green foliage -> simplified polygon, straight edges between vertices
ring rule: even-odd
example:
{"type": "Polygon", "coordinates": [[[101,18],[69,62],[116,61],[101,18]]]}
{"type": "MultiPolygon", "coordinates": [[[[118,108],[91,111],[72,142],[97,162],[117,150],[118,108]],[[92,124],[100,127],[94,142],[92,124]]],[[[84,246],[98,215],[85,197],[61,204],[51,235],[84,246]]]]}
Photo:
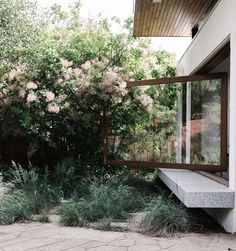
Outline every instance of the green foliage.
{"type": "Polygon", "coordinates": [[[42,32],[44,25],[44,20],[40,17],[44,16],[39,14],[39,10],[36,4],[31,1],[25,0],[0,0],[0,38],[1,36],[0,45],[0,76],[11,67],[15,65],[25,64],[26,62],[30,61],[33,56],[34,58],[34,52],[38,44],[43,40],[45,33],[42,32]]]}
{"type": "Polygon", "coordinates": [[[61,223],[65,225],[76,225],[80,226],[85,225],[89,222],[93,222],[103,218],[120,219],[124,219],[128,217],[128,213],[142,209],[145,205],[145,201],[143,197],[138,193],[129,187],[121,185],[108,184],[100,184],[102,185],[94,184],[90,185],[89,190],[90,193],[86,196],[80,199],[76,202],[70,203],[62,207],[59,213],[61,218],[61,223]]]}
{"type": "Polygon", "coordinates": [[[145,196],[150,196],[160,194],[162,192],[156,181],[147,181],[144,176],[144,175],[135,176],[131,174],[122,174],[116,178],[116,182],[117,182],[126,186],[131,187],[137,191],[145,196]]]}
{"type": "Polygon", "coordinates": [[[59,210],[60,218],[60,223],[66,226],[77,226],[82,227],[87,225],[87,220],[83,216],[83,212],[81,209],[81,205],[77,203],[68,203],[64,205],[63,205],[61,209],[59,210]]]}
{"type": "Polygon", "coordinates": [[[13,189],[23,192],[27,206],[31,212],[38,213],[43,209],[48,209],[59,203],[61,196],[60,190],[56,188],[51,186],[48,181],[48,177],[46,173],[41,179],[36,171],[37,170],[32,169],[28,171],[24,169],[19,165],[13,163],[13,168],[10,172],[9,175],[13,189]]]}
{"type": "Polygon", "coordinates": [[[10,193],[4,194],[4,195],[1,200],[0,209],[0,224],[11,224],[18,221],[31,219],[31,212],[28,205],[28,199],[22,191],[15,191],[10,193]]]}
{"type": "Polygon", "coordinates": [[[46,174],[41,178],[35,169],[30,168],[30,170],[23,169],[20,165],[13,163],[13,168],[9,171],[8,176],[8,183],[3,183],[5,187],[0,197],[1,204],[0,205],[0,224],[11,224],[17,221],[25,220],[30,219],[32,214],[47,210],[60,203],[61,193],[59,189],[50,185],[46,174]]]}
{"type": "Polygon", "coordinates": [[[48,215],[44,214],[40,215],[35,218],[35,221],[43,223],[50,223],[50,220],[48,215]]]}
{"type": "Polygon", "coordinates": [[[72,158],[65,158],[56,165],[52,173],[52,183],[62,191],[65,198],[66,198],[72,195],[78,185],[78,179],[79,181],[78,173],[82,170],[77,170],[80,168],[78,162],[76,161],[72,158]]]}
{"type": "MultiPolygon", "coordinates": [[[[132,37],[132,19],[127,19],[122,25],[116,17],[111,20],[99,18],[82,22],[80,18],[80,1],[76,2],[67,13],[60,6],[54,5],[49,11],[41,10],[28,0],[1,0],[0,15],[0,33],[2,40],[0,56],[0,115],[1,126],[0,131],[3,139],[10,136],[25,138],[29,144],[28,155],[29,160],[36,153],[44,157],[46,149],[50,147],[65,153],[65,156],[71,155],[76,156],[80,155],[84,159],[89,159],[94,156],[101,161],[104,104],[109,100],[112,114],[116,117],[114,122],[125,142],[130,135],[130,130],[134,129],[136,122],[135,117],[140,117],[140,124],[146,124],[151,118],[149,109],[136,102],[138,94],[134,96],[132,92],[127,93],[125,82],[132,79],[143,79],[153,77],[155,71],[161,76],[172,76],[174,72],[174,65],[173,56],[163,51],[155,52],[149,49],[149,39],[132,37]],[[118,34],[111,31],[113,24],[120,26],[122,31],[118,34]],[[128,117],[130,128],[124,128],[123,124],[128,117]],[[53,96],[53,100],[47,100],[47,94],[53,96]],[[33,144],[35,151],[30,148],[33,144]],[[33,84],[33,88],[28,86],[33,84]]],[[[160,90],[160,95],[163,105],[171,110],[174,106],[173,98],[177,90],[167,89],[160,90]],[[162,97],[162,93],[168,93],[168,100],[162,97]]],[[[118,150],[121,154],[122,146],[118,150]]]]}
{"type": "Polygon", "coordinates": [[[124,232],[128,230],[128,228],[114,225],[111,224],[111,220],[106,218],[104,218],[102,219],[97,222],[96,223],[94,229],[98,230],[107,231],[120,232],[124,232]]]}
{"type": "Polygon", "coordinates": [[[176,203],[170,200],[164,200],[160,199],[153,202],[149,208],[141,223],[141,227],[143,228],[143,232],[149,235],[154,236],[172,236],[176,234],[190,231],[193,227],[195,223],[191,215],[184,206],[176,203]]]}
{"type": "Polygon", "coordinates": [[[111,220],[107,218],[103,218],[97,222],[94,228],[97,230],[110,231],[111,229],[111,220]]]}

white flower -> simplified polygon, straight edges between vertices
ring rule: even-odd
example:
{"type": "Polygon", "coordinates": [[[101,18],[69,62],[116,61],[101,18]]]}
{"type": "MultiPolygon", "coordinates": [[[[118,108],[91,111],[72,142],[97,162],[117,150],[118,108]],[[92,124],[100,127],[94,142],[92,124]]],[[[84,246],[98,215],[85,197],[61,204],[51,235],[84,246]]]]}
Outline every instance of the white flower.
{"type": "Polygon", "coordinates": [[[7,97],[3,99],[3,103],[5,106],[9,106],[11,103],[11,101],[9,97],[7,97]]]}
{"type": "Polygon", "coordinates": [[[56,113],[56,114],[60,112],[60,109],[58,105],[53,103],[49,103],[51,104],[48,104],[48,112],[52,113],[56,113]]]}
{"type": "Polygon", "coordinates": [[[71,75],[72,73],[72,68],[70,66],[67,70],[67,74],[71,75]]]}
{"type": "Polygon", "coordinates": [[[110,71],[106,77],[105,76],[104,83],[107,84],[111,84],[115,81],[117,77],[117,73],[113,72],[115,71],[110,71]]]}
{"type": "Polygon", "coordinates": [[[23,98],[24,98],[26,93],[25,90],[21,89],[19,92],[19,96],[23,98]]]}
{"type": "Polygon", "coordinates": [[[70,107],[70,103],[68,102],[66,102],[63,106],[63,108],[68,109],[70,107]]]}
{"type": "Polygon", "coordinates": [[[65,101],[67,97],[67,95],[65,94],[60,94],[58,97],[59,100],[61,101],[65,101]]]}
{"type": "Polygon", "coordinates": [[[141,104],[144,108],[146,108],[147,111],[151,112],[153,108],[153,99],[149,96],[146,94],[142,94],[144,95],[139,96],[136,98],[141,104]]]}
{"type": "Polygon", "coordinates": [[[37,84],[36,84],[33,82],[29,82],[28,81],[27,86],[26,88],[30,90],[31,89],[37,89],[38,88],[37,84]]]}
{"type": "Polygon", "coordinates": [[[127,87],[127,83],[125,82],[121,82],[119,85],[119,86],[121,89],[125,89],[127,87]]]}
{"type": "Polygon", "coordinates": [[[86,61],[85,63],[81,65],[81,68],[84,70],[88,70],[91,66],[91,62],[90,61],[86,61]]]}
{"type": "Polygon", "coordinates": [[[82,72],[83,71],[79,68],[75,68],[77,69],[74,69],[74,74],[76,78],[79,78],[82,72]]]}
{"type": "Polygon", "coordinates": [[[69,61],[65,59],[60,59],[60,62],[62,66],[67,68],[73,65],[73,62],[69,61]]]}
{"type": "Polygon", "coordinates": [[[98,63],[97,61],[97,67],[101,70],[103,70],[105,68],[105,64],[104,63],[99,61],[98,63]]]}
{"type": "Polygon", "coordinates": [[[29,103],[33,102],[37,100],[37,96],[32,92],[33,93],[29,93],[27,97],[27,102],[29,103]]]}
{"type": "Polygon", "coordinates": [[[54,100],[55,96],[53,92],[49,91],[47,91],[45,95],[47,100],[47,101],[51,102],[50,101],[54,100]]]}
{"type": "Polygon", "coordinates": [[[67,79],[67,81],[70,80],[70,74],[66,73],[64,77],[66,81],[67,79]]]}

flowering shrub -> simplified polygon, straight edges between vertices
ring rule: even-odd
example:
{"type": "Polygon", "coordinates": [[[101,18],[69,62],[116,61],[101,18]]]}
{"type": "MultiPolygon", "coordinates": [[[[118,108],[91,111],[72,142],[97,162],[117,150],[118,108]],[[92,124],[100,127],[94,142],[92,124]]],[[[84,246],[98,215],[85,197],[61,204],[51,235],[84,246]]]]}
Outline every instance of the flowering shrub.
{"type": "MultiPolygon", "coordinates": [[[[27,39],[27,50],[23,51],[19,44],[9,42],[8,46],[13,47],[18,51],[17,57],[9,63],[8,57],[9,51],[0,58],[0,68],[4,68],[0,75],[0,131],[2,140],[11,137],[25,138],[28,143],[28,156],[29,160],[35,152],[46,151],[45,145],[55,149],[62,148],[65,153],[80,155],[87,159],[101,154],[102,146],[103,118],[104,104],[109,102],[114,120],[111,121],[113,127],[123,134],[129,134],[129,129],[122,126],[127,122],[131,127],[135,125],[138,116],[141,123],[146,123],[155,111],[156,104],[148,91],[139,89],[135,92],[126,90],[126,82],[132,79],[144,79],[155,75],[168,76],[173,74],[174,66],[168,57],[173,58],[169,54],[162,56],[162,52],[153,52],[149,50],[149,39],[133,39],[132,34],[132,23],[129,18],[123,26],[123,32],[119,34],[111,32],[111,25],[107,20],[99,19],[93,21],[79,22],[78,16],[68,15],[67,19],[55,12],[50,15],[40,12],[38,20],[42,21],[38,31],[34,30],[35,22],[30,23],[30,15],[36,15],[35,5],[31,10],[28,0],[24,0],[19,7],[17,0],[11,0],[13,8],[4,0],[4,5],[9,13],[14,13],[20,8],[22,12],[27,7],[27,22],[31,28],[28,32],[38,41],[37,45],[27,39]],[[52,16],[57,20],[47,24],[47,20],[51,21],[52,16]],[[168,58],[164,63],[160,59],[164,57],[168,58]]],[[[16,21],[9,23],[9,29],[18,35],[22,45],[26,40],[18,34],[18,23],[23,21],[17,17],[16,21]]],[[[0,31],[6,29],[0,25],[0,31]]]]}
{"type": "MultiPolygon", "coordinates": [[[[105,63],[98,61],[87,61],[79,67],[75,67],[72,62],[70,62],[65,59],[61,59],[57,64],[57,75],[52,77],[56,79],[49,86],[48,82],[41,82],[37,75],[30,76],[24,69],[13,70],[1,78],[0,95],[0,110],[1,114],[12,114],[8,121],[2,115],[2,125],[1,129],[4,136],[12,135],[21,137],[27,135],[29,140],[33,139],[33,141],[38,143],[47,142],[52,146],[56,146],[63,143],[69,145],[67,141],[69,137],[77,139],[81,136],[78,130],[81,130],[81,126],[95,132],[102,126],[102,114],[105,101],[112,100],[113,104],[120,104],[127,95],[126,83],[127,77],[122,75],[117,68],[109,67],[109,71],[105,69],[105,63]]],[[[49,80],[52,76],[48,76],[49,80]]],[[[72,146],[74,142],[70,142],[72,146]]]]}

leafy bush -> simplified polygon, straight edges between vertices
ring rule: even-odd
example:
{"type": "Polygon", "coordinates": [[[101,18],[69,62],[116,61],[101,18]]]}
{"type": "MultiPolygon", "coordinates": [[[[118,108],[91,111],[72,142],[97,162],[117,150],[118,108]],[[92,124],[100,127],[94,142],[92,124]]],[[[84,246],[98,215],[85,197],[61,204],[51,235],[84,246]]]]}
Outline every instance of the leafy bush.
{"type": "MultiPolygon", "coordinates": [[[[67,14],[58,6],[54,6],[50,11],[43,10],[29,0],[2,0],[0,8],[0,34],[2,38],[0,57],[0,112],[1,126],[0,131],[2,143],[8,141],[8,137],[19,138],[26,142],[28,147],[27,154],[23,159],[29,159],[36,162],[35,156],[42,156],[41,162],[49,162],[45,157],[48,148],[61,152],[56,157],[72,155],[89,159],[93,156],[101,156],[102,149],[103,121],[104,104],[109,100],[111,109],[111,115],[115,114],[115,125],[110,125],[119,131],[122,137],[134,130],[135,120],[139,117],[142,124],[151,119],[150,112],[156,113],[156,103],[172,108],[175,103],[176,90],[153,89],[151,94],[141,89],[134,93],[126,89],[126,82],[133,79],[142,79],[153,77],[171,76],[175,74],[175,63],[171,54],[162,51],[156,52],[149,49],[150,41],[145,38],[132,38],[132,20],[128,19],[120,25],[122,30],[119,34],[112,32],[112,24],[118,25],[119,21],[115,19],[109,20],[99,18],[80,22],[80,3],[76,4],[69,9],[67,14]],[[163,97],[163,93],[168,95],[168,102],[154,102],[155,93],[163,97]],[[130,127],[123,126],[127,121],[130,127]],[[24,27],[23,31],[20,27],[24,27]]],[[[164,96],[161,100],[166,100],[164,96]]]]}
{"type": "Polygon", "coordinates": [[[170,201],[159,199],[152,204],[143,219],[142,218],[141,227],[143,228],[143,232],[149,235],[154,236],[171,236],[178,233],[188,232],[194,225],[194,221],[192,217],[185,207],[181,203],[181,205],[177,204],[172,201],[170,201]]]}
{"type": "Polygon", "coordinates": [[[139,193],[135,191],[130,187],[121,185],[117,186],[113,184],[103,184],[99,185],[95,184],[91,184],[89,188],[89,194],[83,198],[78,200],[78,202],[70,203],[66,205],[61,209],[59,213],[61,217],[61,223],[65,225],[77,225],[81,226],[86,224],[89,222],[93,222],[103,218],[120,219],[124,219],[128,217],[128,213],[142,209],[145,205],[144,199],[139,193]]]}

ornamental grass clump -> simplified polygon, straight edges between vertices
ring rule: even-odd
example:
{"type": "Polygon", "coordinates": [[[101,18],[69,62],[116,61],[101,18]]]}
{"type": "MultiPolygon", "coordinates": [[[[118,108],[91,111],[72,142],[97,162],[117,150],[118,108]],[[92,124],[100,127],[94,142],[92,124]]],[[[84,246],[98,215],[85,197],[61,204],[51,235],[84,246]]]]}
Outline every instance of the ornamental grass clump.
{"type": "Polygon", "coordinates": [[[50,183],[49,184],[47,171],[45,171],[45,174],[41,177],[31,166],[29,170],[24,169],[21,165],[17,165],[17,164],[13,162],[13,169],[9,173],[10,180],[12,185],[12,190],[17,190],[23,193],[28,205],[29,209],[34,213],[40,213],[42,210],[51,208],[59,203],[62,195],[61,191],[57,187],[53,187],[50,183]]]}
{"type": "Polygon", "coordinates": [[[103,218],[107,218],[119,220],[128,218],[130,212],[134,212],[142,209],[145,205],[145,201],[143,197],[137,192],[131,188],[127,186],[120,185],[116,186],[113,184],[103,184],[99,185],[95,184],[91,184],[89,188],[89,194],[75,202],[64,205],[59,212],[61,218],[61,222],[63,225],[74,226],[83,226],[90,222],[95,222],[103,218]]]}
{"type": "Polygon", "coordinates": [[[111,219],[104,218],[102,219],[97,222],[96,223],[94,227],[94,229],[104,231],[123,232],[128,231],[128,229],[129,228],[120,226],[114,225],[112,225],[111,219]]]}
{"type": "Polygon", "coordinates": [[[0,206],[0,224],[4,225],[11,224],[15,222],[25,220],[29,220],[31,217],[31,212],[27,202],[27,199],[22,191],[16,191],[9,193],[9,192],[3,195],[2,198],[0,206]]]}
{"type": "Polygon", "coordinates": [[[0,224],[11,224],[18,221],[27,220],[31,219],[32,214],[47,210],[51,208],[59,203],[61,198],[61,193],[58,189],[50,185],[47,178],[47,175],[40,177],[38,173],[33,169],[27,170],[17,164],[13,163],[13,169],[9,171],[8,183],[6,183],[6,188],[4,192],[1,196],[0,213],[0,224]]]}
{"type": "Polygon", "coordinates": [[[143,230],[141,231],[144,233],[151,236],[172,236],[179,233],[183,233],[188,232],[192,229],[195,224],[193,218],[184,206],[176,203],[172,201],[159,199],[153,202],[149,208],[142,220],[140,226],[143,230]]]}

